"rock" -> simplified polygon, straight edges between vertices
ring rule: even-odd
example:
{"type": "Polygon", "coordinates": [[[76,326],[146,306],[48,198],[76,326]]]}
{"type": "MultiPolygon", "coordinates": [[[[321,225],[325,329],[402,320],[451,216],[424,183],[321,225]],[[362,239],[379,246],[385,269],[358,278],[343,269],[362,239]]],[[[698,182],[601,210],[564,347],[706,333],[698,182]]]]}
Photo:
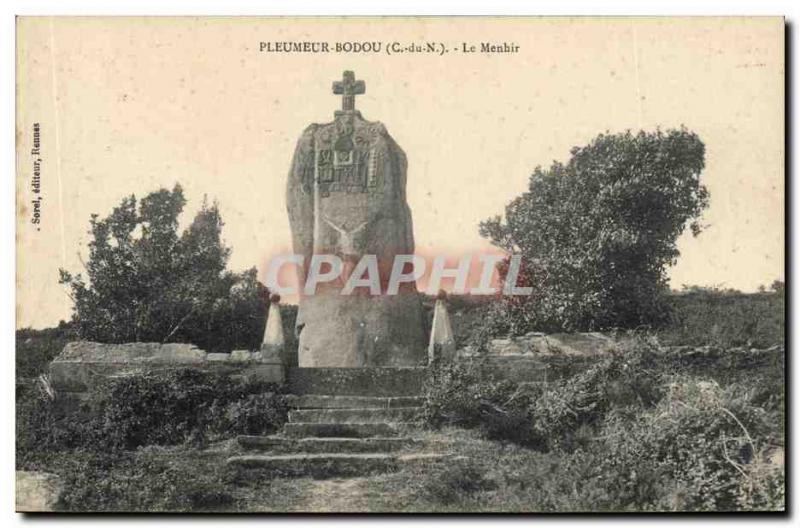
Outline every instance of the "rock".
{"type": "Polygon", "coordinates": [[[589,356],[608,353],[617,346],[617,342],[609,337],[599,333],[574,333],[544,334],[536,332],[529,332],[523,336],[504,339],[494,339],[490,342],[489,351],[491,355],[532,355],[537,356],[546,355],[589,356]]]}
{"type": "Polygon", "coordinates": [[[199,363],[205,361],[207,353],[191,344],[173,343],[139,343],[111,344],[83,341],[69,342],[56,360],[62,362],[90,362],[121,363],[199,363]]]}
{"type": "Polygon", "coordinates": [[[48,512],[55,511],[63,489],[63,483],[57,475],[50,473],[38,472],[16,471],[16,512],[48,512]]]}
{"type": "Polygon", "coordinates": [[[536,337],[542,337],[546,335],[545,333],[532,331],[525,334],[524,333],[524,337],[529,337],[527,338],[536,337]]]}
{"type": "Polygon", "coordinates": [[[261,352],[256,353],[246,350],[235,351],[231,354],[209,353],[188,344],[133,343],[123,344],[107,344],[81,341],[67,344],[61,354],[52,361],[49,366],[50,382],[56,393],[56,402],[66,413],[80,409],[80,396],[102,379],[145,375],[152,372],[189,368],[206,371],[213,370],[229,376],[245,377],[264,382],[281,383],[285,380],[285,371],[283,363],[273,360],[271,355],[267,360],[261,352]]]}
{"type": "MultiPolygon", "coordinates": [[[[375,255],[384,289],[396,254],[414,254],[414,242],[410,210],[406,201],[406,156],[381,123],[366,121],[353,107],[354,92],[350,93],[348,87],[364,85],[354,81],[352,72],[345,72],[344,88],[345,104],[331,123],[310,125],[302,134],[297,144],[287,184],[287,203],[295,254],[303,255],[306,264],[300,272],[301,285],[305,283],[312,254],[329,254],[338,256],[345,264],[345,278],[362,255],[375,255]]],[[[296,325],[299,335],[299,367],[318,367],[414,366],[424,364],[427,360],[421,303],[414,283],[403,284],[398,295],[370,295],[366,288],[356,289],[352,295],[341,295],[344,279],[319,286],[315,294],[301,297],[296,325]]]]}
{"type": "Polygon", "coordinates": [[[261,349],[256,351],[244,350],[235,350],[230,353],[230,361],[237,362],[262,363],[267,364],[275,364],[284,365],[283,354],[282,349],[273,346],[263,345],[261,349]]]}
{"type": "Polygon", "coordinates": [[[254,361],[255,359],[252,352],[249,350],[233,350],[230,355],[230,361],[243,362],[254,361]]]}
{"type": "Polygon", "coordinates": [[[190,344],[131,343],[125,344],[110,344],[82,341],[68,343],[60,354],[51,363],[49,369],[51,383],[56,390],[62,392],[83,392],[93,385],[96,379],[117,376],[127,376],[139,374],[152,367],[165,366],[183,367],[205,364],[207,356],[206,352],[190,344]]]}

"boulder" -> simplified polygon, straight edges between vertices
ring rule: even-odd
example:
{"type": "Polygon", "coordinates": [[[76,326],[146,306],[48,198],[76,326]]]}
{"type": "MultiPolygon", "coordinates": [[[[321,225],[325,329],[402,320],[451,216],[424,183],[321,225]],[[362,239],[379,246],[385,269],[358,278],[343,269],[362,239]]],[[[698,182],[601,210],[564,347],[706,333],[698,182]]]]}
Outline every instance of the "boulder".
{"type": "Polygon", "coordinates": [[[51,383],[56,390],[62,392],[84,392],[99,379],[114,376],[136,375],[154,367],[162,366],[179,367],[206,364],[207,353],[193,345],[176,343],[163,344],[157,343],[142,343],[108,344],[85,341],[69,342],[60,354],[51,363],[49,368],[51,383]]]}
{"type": "Polygon", "coordinates": [[[56,510],[63,488],[63,484],[59,476],[51,473],[22,471],[16,471],[16,512],[51,512],[56,510]]]}
{"type": "MultiPolygon", "coordinates": [[[[335,255],[344,262],[343,278],[320,286],[315,293],[301,297],[296,324],[299,343],[299,367],[337,367],[412,366],[425,364],[427,358],[422,307],[415,285],[410,283],[403,284],[398,295],[383,295],[396,254],[414,254],[414,241],[410,209],[406,200],[406,156],[381,123],[364,120],[359,112],[349,106],[335,114],[334,121],[324,124],[312,124],[302,134],[297,143],[287,184],[287,205],[295,253],[303,256],[305,263],[300,272],[301,284],[305,284],[312,255],[335,255]],[[340,295],[350,270],[365,255],[375,255],[383,282],[380,296],[362,287],[350,295],[340,295]]],[[[352,72],[345,72],[348,86],[354,82],[352,72]]]]}
{"type": "Polygon", "coordinates": [[[182,368],[211,369],[233,376],[241,376],[260,381],[272,383],[282,383],[285,379],[285,366],[275,354],[237,350],[230,354],[214,353],[209,354],[193,345],[174,343],[141,343],[109,344],[81,341],[68,343],[63,350],[49,365],[50,381],[57,394],[57,399],[68,403],[67,410],[77,407],[73,403],[81,399],[78,395],[87,391],[100,380],[112,377],[143,375],[153,371],[182,368]]]}

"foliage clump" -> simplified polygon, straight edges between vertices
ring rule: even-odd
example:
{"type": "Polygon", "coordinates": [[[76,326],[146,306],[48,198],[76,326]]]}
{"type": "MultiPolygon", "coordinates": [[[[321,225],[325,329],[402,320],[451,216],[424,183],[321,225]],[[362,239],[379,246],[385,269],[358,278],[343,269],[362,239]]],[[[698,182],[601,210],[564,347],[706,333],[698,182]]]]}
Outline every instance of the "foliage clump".
{"type": "Polygon", "coordinates": [[[82,413],[61,414],[58,407],[58,393],[54,399],[34,385],[18,388],[17,425],[17,449],[18,463],[47,459],[52,455],[75,449],[85,449],[101,453],[135,449],[142,446],[187,444],[202,447],[209,442],[231,438],[239,434],[268,434],[280,428],[286,420],[287,404],[281,388],[275,385],[235,379],[220,373],[199,371],[191,369],[177,369],[109,379],[91,388],[82,413]]]}
{"type": "Polygon", "coordinates": [[[519,383],[510,381],[501,374],[497,375],[480,361],[440,365],[431,371],[426,385],[423,417],[431,426],[454,425],[480,428],[490,438],[511,441],[546,452],[552,449],[574,450],[590,432],[600,424],[609,410],[627,408],[633,405],[652,406],[661,396],[660,378],[655,353],[650,346],[644,344],[634,349],[618,353],[602,359],[577,375],[549,383],[519,383]]]}
{"type": "MultiPolygon", "coordinates": [[[[574,148],[568,164],[554,162],[549,169],[536,168],[530,178],[528,190],[506,206],[504,218],[497,216],[480,223],[480,233],[509,254],[521,254],[523,264],[517,284],[534,288],[531,296],[504,297],[492,321],[495,332],[518,334],[531,330],[552,331],[579,331],[615,328],[631,328],[663,322],[665,311],[664,294],[667,290],[666,268],[678,258],[677,239],[688,225],[695,236],[702,231],[698,219],[708,203],[708,192],[700,182],[700,174],[704,167],[704,145],[696,134],[682,128],[678,130],[600,135],[585,147],[574,148]]],[[[501,276],[506,277],[508,262],[500,268],[501,276]]]]}
{"type": "Polygon", "coordinates": [[[221,240],[222,219],[217,205],[204,203],[189,226],[179,234],[179,217],[186,203],[182,188],[177,184],[172,190],[160,189],[139,200],[133,195],[126,198],[104,219],[92,214],[90,225],[89,257],[85,264],[86,276],[61,269],[60,282],[68,286],[74,305],[73,319],[81,338],[93,341],[115,343],[143,341],[156,342],[188,342],[208,351],[229,351],[236,348],[255,348],[263,333],[268,296],[266,288],[257,281],[255,268],[241,273],[226,271],[230,251],[221,240]]]}
{"type": "MultiPolygon", "coordinates": [[[[685,349],[665,350],[650,339],[637,339],[576,375],[543,383],[514,383],[493,376],[492,370],[480,362],[439,366],[431,375],[426,386],[423,418],[433,429],[449,425],[476,429],[484,437],[523,447],[518,459],[499,469],[471,460],[473,467],[459,468],[456,476],[491,473],[492,491],[470,491],[459,496],[471,503],[506,511],[517,508],[529,511],[703,511],[782,510],[784,506],[785,471],[781,460],[784,447],[782,365],[778,361],[754,359],[749,351],[731,352],[742,357],[730,362],[724,352],[702,355],[702,365],[691,365],[699,358],[685,349]],[[749,376],[732,376],[727,370],[741,371],[743,361],[750,365],[749,376]],[[508,496],[519,503],[509,504],[508,496]]],[[[459,493],[460,481],[441,468],[419,482],[423,500],[434,496],[445,503],[459,493]]],[[[772,357],[771,350],[759,354],[772,357]]]]}
{"type": "Polygon", "coordinates": [[[60,470],[64,480],[64,490],[58,506],[62,511],[85,512],[203,512],[227,511],[236,506],[237,499],[229,483],[231,477],[217,458],[204,456],[200,451],[189,451],[184,453],[160,452],[151,450],[134,453],[79,453],[65,460],[60,470]]]}

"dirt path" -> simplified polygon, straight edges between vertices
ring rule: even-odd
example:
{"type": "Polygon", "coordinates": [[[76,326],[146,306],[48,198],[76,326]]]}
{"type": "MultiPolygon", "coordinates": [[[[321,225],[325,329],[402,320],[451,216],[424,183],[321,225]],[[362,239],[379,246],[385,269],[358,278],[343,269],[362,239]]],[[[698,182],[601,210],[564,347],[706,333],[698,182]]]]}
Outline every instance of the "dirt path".
{"type": "Polygon", "coordinates": [[[357,477],[352,478],[317,480],[308,481],[308,487],[304,491],[303,500],[295,506],[297,511],[316,512],[364,512],[369,511],[369,481],[370,477],[357,477]]]}
{"type": "Polygon", "coordinates": [[[365,476],[359,477],[318,480],[308,478],[278,479],[262,487],[249,488],[243,498],[246,504],[244,511],[259,512],[298,512],[321,513],[381,511],[381,505],[385,503],[381,500],[380,483],[375,480],[381,476],[365,476]]]}

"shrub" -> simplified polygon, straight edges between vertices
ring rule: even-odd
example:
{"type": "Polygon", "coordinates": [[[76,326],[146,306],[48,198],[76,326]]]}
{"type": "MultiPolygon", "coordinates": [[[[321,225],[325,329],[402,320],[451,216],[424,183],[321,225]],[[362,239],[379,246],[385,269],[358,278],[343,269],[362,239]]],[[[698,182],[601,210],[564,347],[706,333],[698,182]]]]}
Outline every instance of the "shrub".
{"type": "Polygon", "coordinates": [[[15,347],[16,367],[16,379],[27,378],[33,378],[46,372],[48,365],[63,349],[68,342],[76,338],[76,333],[70,324],[61,321],[58,327],[40,330],[35,330],[30,328],[17,330],[15,347]]]}
{"type": "Polygon", "coordinates": [[[110,379],[93,390],[90,401],[100,422],[103,439],[108,445],[126,449],[147,445],[173,445],[191,440],[198,442],[228,438],[238,433],[258,434],[271,432],[282,425],[286,414],[285,397],[275,391],[279,388],[272,385],[233,380],[226,375],[187,369],[155,372],[146,375],[110,379]]]}
{"type": "Polygon", "coordinates": [[[452,505],[468,501],[478,493],[496,488],[496,483],[486,477],[488,469],[479,462],[469,459],[458,459],[433,464],[425,471],[415,483],[414,495],[418,498],[439,505],[452,505]]]}
{"type": "MultiPolygon", "coordinates": [[[[524,260],[519,283],[534,288],[531,296],[505,297],[501,305],[509,314],[509,319],[525,322],[521,330],[565,331],[630,328],[662,322],[667,281],[666,270],[678,256],[676,241],[687,226],[696,235],[702,230],[697,221],[708,203],[708,192],[698,179],[704,167],[704,145],[696,134],[682,128],[678,130],[600,135],[585,147],[573,148],[568,164],[555,163],[548,169],[536,168],[530,178],[528,190],[506,206],[504,218],[497,216],[481,223],[480,233],[509,254],[521,254],[524,260]]],[[[501,277],[505,278],[508,266],[500,266],[501,277]]]]}
{"type": "Polygon", "coordinates": [[[545,451],[552,449],[574,450],[592,430],[600,424],[610,409],[646,408],[655,404],[662,395],[662,382],[656,351],[645,341],[638,342],[608,357],[602,359],[577,375],[544,384],[519,384],[495,377],[481,362],[441,365],[433,369],[425,386],[425,398],[422,418],[433,427],[449,424],[480,428],[489,438],[510,441],[545,451]]]}
{"type": "Polygon", "coordinates": [[[236,503],[224,469],[218,468],[218,459],[210,466],[204,463],[199,453],[156,455],[143,452],[134,454],[79,454],[64,460],[59,470],[64,482],[64,490],[61,500],[60,509],[76,512],[175,512],[220,511],[228,509],[236,503]]]}
{"type": "Polygon", "coordinates": [[[55,403],[41,388],[38,382],[17,384],[16,397],[16,466],[22,469],[37,470],[45,467],[61,450],[85,446],[89,437],[93,436],[92,423],[80,417],[61,418],[56,411],[55,403]]]}
{"type": "Polygon", "coordinates": [[[216,400],[212,403],[204,420],[212,436],[216,438],[227,438],[240,434],[264,434],[276,431],[286,420],[287,408],[283,397],[272,392],[249,394],[240,399],[227,402],[216,400]]]}
{"type": "Polygon", "coordinates": [[[178,232],[179,216],[186,203],[181,187],[176,185],[172,191],[162,189],[149,194],[139,201],[132,195],[126,198],[105,219],[93,214],[90,221],[89,255],[85,265],[86,277],[60,269],[60,282],[70,288],[74,306],[73,319],[81,338],[100,342],[117,343],[139,341],[170,342],[190,342],[208,351],[223,352],[238,348],[256,348],[263,334],[268,294],[266,288],[257,281],[255,268],[238,275],[226,270],[230,250],[223,245],[221,237],[222,219],[216,203],[210,206],[205,202],[186,231],[178,232]]]}
{"type": "Polygon", "coordinates": [[[221,374],[183,369],[110,379],[93,387],[85,404],[86,412],[61,416],[57,411],[55,402],[29,388],[18,392],[17,421],[17,466],[28,467],[49,460],[54,453],[67,450],[86,449],[100,453],[134,449],[141,446],[192,443],[202,448],[207,442],[230,438],[238,434],[265,434],[277,430],[285,422],[287,409],[282,389],[273,385],[236,380],[221,374]]]}
{"type": "Polygon", "coordinates": [[[701,511],[782,510],[785,506],[785,475],[782,460],[784,438],[782,400],[764,395],[783,392],[778,383],[759,388],[758,378],[724,385],[672,368],[675,358],[652,347],[649,341],[639,341],[570,378],[532,387],[515,387],[493,379],[476,365],[442,366],[426,387],[425,418],[433,427],[451,423],[480,430],[485,437],[509,441],[534,450],[498,448],[497,459],[462,462],[470,467],[451,466],[419,481],[426,501],[442,505],[458,503],[462,508],[537,511],[701,511]],[[479,476],[493,484],[469,489],[464,482],[480,481],[479,476]],[[448,404],[451,391],[466,392],[465,397],[448,404]]]}
{"type": "Polygon", "coordinates": [[[689,345],[711,345],[726,348],[737,346],[769,347],[784,342],[785,324],[785,294],[782,287],[777,286],[778,291],[747,294],[734,291],[724,291],[716,289],[692,288],[668,296],[670,320],[664,328],[659,330],[659,339],[666,344],[689,345]]]}
{"type": "Polygon", "coordinates": [[[457,425],[469,428],[480,428],[489,438],[508,440],[527,445],[535,445],[543,441],[535,433],[529,411],[531,402],[540,392],[537,387],[522,387],[515,383],[492,376],[480,362],[440,364],[429,370],[429,375],[424,388],[424,401],[421,418],[432,427],[440,427],[444,425],[457,425]]]}
{"type": "Polygon", "coordinates": [[[620,490],[614,501],[627,508],[644,509],[728,511],[751,508],[753,499],[759,498],[764,506],[782,504],[782,487],[777,485],[782,477],[765,463],[765,453],[772,442],[779,441],[774,434],[776,427],[761,408],[751,403],[749,394],[739,386],[730,386],[724,389],[714,383],[690,378],[671,381],[667,395],[657,406],[630,419],[609,420],[603,432],[604,455],[598,466],[598,475],[605,477],[607,486],[620,490]],[[653,488],[656,481],[665,493],[642,493],[643,486],[653,488]]]}

